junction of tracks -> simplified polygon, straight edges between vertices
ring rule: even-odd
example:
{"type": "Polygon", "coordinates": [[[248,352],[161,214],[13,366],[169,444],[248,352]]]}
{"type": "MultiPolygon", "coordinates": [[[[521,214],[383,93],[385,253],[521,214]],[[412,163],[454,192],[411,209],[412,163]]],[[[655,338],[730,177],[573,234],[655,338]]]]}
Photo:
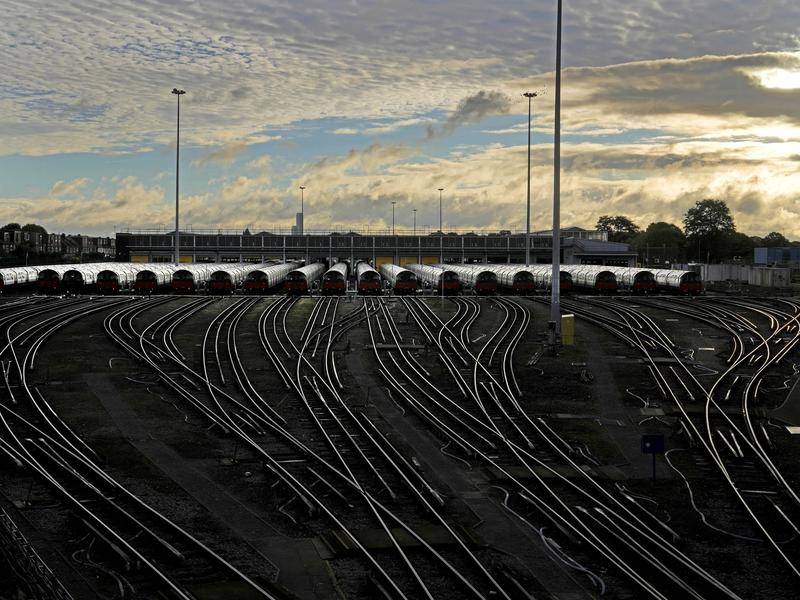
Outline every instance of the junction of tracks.
{"type": "Polygon", "coordinates": [[[545,334],[549,305],[540,297],[410,297],[10,296],[0,299],[3,380],[0,385],[0,568],[14,574],[0,583],[0,596],[59,598],[305,598],[388,599],[795,598],[800,576],[800,441],[790,427],[800,423],[800,301],[790,298],[572,296],[561,307],[576,316],[576,344],[552,353],[545,334]],[[642,438],[665,441],[664,454],[644,455],[642,438]]]}

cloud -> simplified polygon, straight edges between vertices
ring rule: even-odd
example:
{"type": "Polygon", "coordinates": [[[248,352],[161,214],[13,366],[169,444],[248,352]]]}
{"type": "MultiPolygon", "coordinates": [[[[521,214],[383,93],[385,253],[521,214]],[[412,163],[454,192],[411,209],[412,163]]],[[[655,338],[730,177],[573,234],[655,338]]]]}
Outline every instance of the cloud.
{"type": "Polygon", "coordinates": [[[82,187],[91,181],[87,178],[79,178],[66,182],[59,180],[53,185],[50,191],[50,195],[58,197],[61,196],[70,196],[74,194],[82,187]]]}
{"type": "MultiPolygon", "coordinates": [[[[187,143],[215,147],[266,129],[329,116],[366,120],[418,118],[435,110],[450,109],[475,90],[488,90],[552,70],[554,5],[548,0],[511,0],[495,4],[471,0],[455,3],[426,3],[422,9],[415,0],[398,0],[359,11],[347,0],[309,0],[301,3],[246,0],[227,7],[223,20],[214,1],[197,1],[176,11],[171,2],[155,0],[143,11],[139,2],[124,0],[98,6],[85,0],[41,0],[33,12],[23,2],[4,5],[1,45],[4,78],[0,96],[0,147],[4,152],[37,155],[71,152],[130,153],[170,142],[174,131],[174,99],[169,92],[176,85],[188,91],[181,101],[187,143]],[[125,93],[108,94],[109,74],[124,85],[125,93]]],[[[794,50],[800,47],[796,24],[800,19],[800,6],[793,0],[772,0],[767,9],[755,3],[708,2],[639,2],[634,10],[626,3],[573,3],[566,7],[565,59],[570,67],[603,67],[636,59],[652,60],[670,56],[680,60],[699,55],[736,55],[756,51],[794,50]]]]}
{"type": "Polygon", "coordinates": [[[261,170],[267,170],[271,167],[272,163],[272,156],[265,154],[247,163],[248,167],[261,170]]]}
{"type": "Polygon", "coordinates": [[[447,135],[451,133],[459,127],[468,124],[476,123],[490,116],[506,114],[511,110],[511,98],[502,92],[481,90],[477,93],[469,96],[460,101],[457,107],[448,117],[444,124],[438,129],[431,125],[427,126],[427,137],[429,138],[447,135]]]}
{"type": "Polygon", "coordinates": [[[252,134],[245,139],[232,140],[219,147],[207,151],[198,158],[192,161],[192,166],[199,167],[203,167],[214,164],[229,166],[236,162],[236,160],[246,153],[249,146],[254,144],[265,143],[271,141],[281,140],[283,136],[277,135],[252,134]]]}
{"type": "Polygon", "coordinates": [[[192,161],[192,165],[196,167],[204,167],[213,164],[229,165],[235,162],[240,156],[247,151],[247,143],[240,141],[230,143],[216,149],[207,152],[200,157],[192,161]]]}
{"type": "MultiPolygon", "coordinates": [[[[59,232],[109,234],[115,225],[134,222],[167,223],[175,208],[165,197],[161,186],[147,186],[134,177],[125,177],[115,181],[110,189],[96,189],[90,194],[82,190],[80,185],[76,186],[69,193],[69,199],[64,199],[64,186],[55,186],[46,197],[0,198],[0,219],[17,220],[42,224],[48,231],[59,232]]],[[[83,177],[67,184],[87,180],[83,177]]]]}
{"type": "MultiPolygon", "coordinates": [[[[304,183],[308,228],[387,228],[391,221],[391,201],[395,201],[397,227],[410,227],[412,209],[416,207],[419,231],[438,226],[438,187],[444,187],[444,223],[448,228],[497,230],[522,227],[525,215],[526,145],[469,147],[443,157],[420,157],[419,149],[401,144],[374,144],[301,165],[289,173],[290,183],[273,180],[266,162],[255,176],[239,175],[206,192],[182,198],[182,222],[197,228],[273,227],[290,225],[299,204],[297,185],[304,183]]],[[[680,224],[684,213],[698,200],[709,197],[725,200],[733,210],[738,228],[752,235],[780,231],[793,239],[800,239],[800,173],[795,156],[800,155],[800,142],[775,141],[666,140],[608,145],[598,141],[562,144],[562,224],[593,227],[599,214],[627,214],[641,226],[661,220],[680,224]]],[[[149,186],[132,177],[117,179],[109,189],[81,192],[67,202],[55,196],[0,199],[0,221],[40,222],[49,230],[108,232],[116,225],[150,226],[168,225],[174,216],[172,201],[160,186],[149,186]]],[[[532,199],[534,228],[545,229],[550,225],[552,194],[552,145],[540,143],[533,146],[532,199]]]]}
{"type": "Polygon", "coordinates": [[[337,128],[331,132],[336,135],[355,135],[359,133],[359,130],[354,128],[337,128]]]}

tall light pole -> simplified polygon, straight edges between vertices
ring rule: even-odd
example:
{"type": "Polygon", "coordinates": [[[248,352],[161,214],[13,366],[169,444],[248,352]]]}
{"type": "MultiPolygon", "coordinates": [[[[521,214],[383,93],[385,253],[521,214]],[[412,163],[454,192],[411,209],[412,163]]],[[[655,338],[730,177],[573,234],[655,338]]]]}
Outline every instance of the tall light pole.
{"type": "Polygon", "coordinates": [[[187,92],[174,88],[171,93],[177,95],[177,116],[176,139],[176,180],[175,203],[175,222],[174,257],[176,265],[180,263],[179,222],[179,154],[180,132],[180,97],[187,92]]]}
{"type": "Polygon", "coordinates": [[[302,235],[304,234],[304,191],[307,187],[302,185],[299,188],[301,192],[301,229],[298,233],[302,235]]]}
{"type": "Polygon", "coordinates": [[[554,135],[554,176],[553,201],[552,252],[551,297],[551,326],[553,349],[557,341],[560,330],[560,164],[561,118],[561,62],[562,32],[562,0],[558,0],[557,15],[555,93],[554,135]]]}
{"type": "Polygon", "coordinates": [[[395,209],[396,201],[391,201],[392,207],[392,235],[395,236],[395,209]]]}
{"type": "Polygon", "coordinates": [[[416,215],[417,209],[413,208],[415,209],[412,209],[413,217],[413,235],[416,236],[416,215]]]}
{"type": "Polygon", "coordinates": [[[539,95],[535,92],[526,92],[522,95],[528,99],[528,133],[527,156],[527,202],[526,225],[525,260],[526,267],[530,265],[530,238],[531,192],[531,121],[532,99],[539,95]]]}
{"type": "Polygon", "coordinates": [[[443,235],[442,208],[442,193],[444,190],[444,188],[438,188],[439,194],[439,221],[440,243],[440,264],[443,263],[443,235]]]}

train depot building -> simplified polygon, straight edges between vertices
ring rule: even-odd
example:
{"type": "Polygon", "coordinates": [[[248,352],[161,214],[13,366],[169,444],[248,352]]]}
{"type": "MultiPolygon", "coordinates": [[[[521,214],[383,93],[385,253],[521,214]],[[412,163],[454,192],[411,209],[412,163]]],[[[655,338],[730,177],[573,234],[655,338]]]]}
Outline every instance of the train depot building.
{"type": "MultiPolygon", "coordinates": [[[[225,230],[181,231],[180,240],[181,262],[253,262],[301,260],[310,261],[336,258],[354,261],[367,260],[377,268],[390,262],[396,265],[476,262],[481,263],[525,263],[525,234],[495,233],[455,233],[416,235],[399,234],[393,235],[356,232],[324,232],[295,235],[263,231],[255,233],[225,230]]],[[[608,242],[605,233],[572,227],[561,230],[561,260],[563,264],[585,264],[619,266],[635,266],[637,254],[628,244],[608,242]]],[[[134,230],[116,233],[117,260],[136,262],[172,262],[174,258],[174,232],[134,230]]],[[[548,231],[531,233],[531,262],[537,264],[550,263],[552,258],[552,234],[548,231]]]]}

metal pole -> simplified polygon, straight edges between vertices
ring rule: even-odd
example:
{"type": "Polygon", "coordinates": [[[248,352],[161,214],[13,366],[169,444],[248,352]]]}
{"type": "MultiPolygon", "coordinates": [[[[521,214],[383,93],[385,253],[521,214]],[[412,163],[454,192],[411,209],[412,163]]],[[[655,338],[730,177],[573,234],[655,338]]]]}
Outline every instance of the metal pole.
{"type": "Polygon", "coordinates": [[[440,242],[440,264],[443,263],[443,232],[442,209],[442,193],[445,188],[438,188],[439,194],[439,220],[440,242]]]}
{"type": "Polygon", "coordinates": [[[414,209],[412,210],[413,214],[413,235],[416,236],[416,215],[417,209],[414,209]]]}
{"type": "Polygon", "coordinates": [[[394,236],[396,235],[395,230],[395,209],[396,201],[391,201],[392,207],[392,235],[394,236]]]}
{"type": "Polygon", "coordinates": [[[528,98],[528,134],[527,157],[527,203],[526,226],[525,257],[525,262],[526,266],[530,266],[530,225],[531,203],[531,121],[532,99],[538,95],[533,92],[527,92],[522,95],[528,98]]]}
{"type": "Polygon", "coordinates": [[[560,196],[560,178],[561,104],[561,61],[562,31],[562,0],[558,0],[557,17],[555,95],[554,153],[553,219],[552,234],[551,315],[552,338],[551,343],[556,344],[560,330],[560,196]]]}
{"type": "Polygon", "coordinates": [[[175,222],[174,257],[176,265],[180,263],[179,219],[179,155],[180,133],[180,96],[186,92],[173,87],[172,93],[177,95],[177,111],[176,134],[176,180],[175,203],[175,222]]]}
{"type": "Polygon", "coordinates": [[[177,96],[177,116],[176,139],[176,186],[175,209],[175,262],[180,264],[179,244],[180,246],[179,237],[179,148],[180,108],[180,93],[177,96]]]}

